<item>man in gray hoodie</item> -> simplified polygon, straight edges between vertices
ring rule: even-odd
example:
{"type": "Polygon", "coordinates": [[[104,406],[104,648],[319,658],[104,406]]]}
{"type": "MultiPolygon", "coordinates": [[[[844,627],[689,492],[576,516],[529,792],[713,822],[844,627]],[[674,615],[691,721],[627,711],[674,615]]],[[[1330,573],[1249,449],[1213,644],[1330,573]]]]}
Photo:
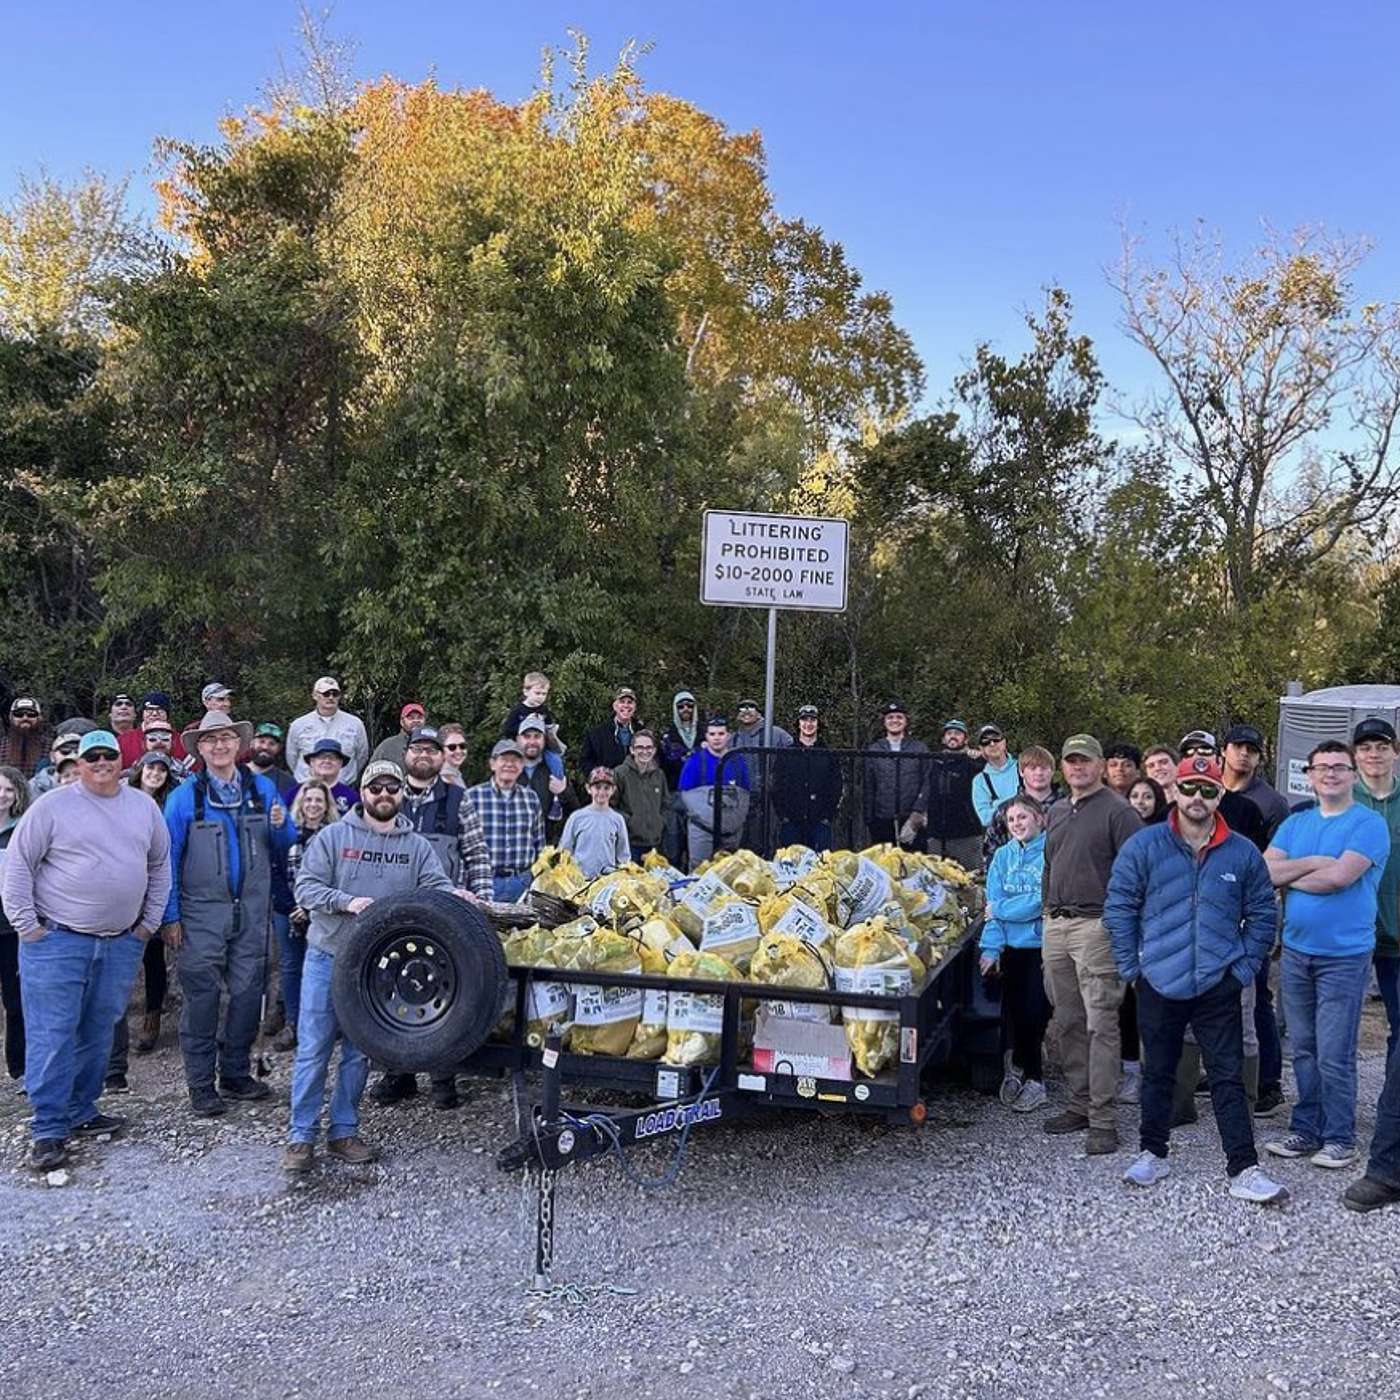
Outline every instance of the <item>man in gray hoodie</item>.
{"type": "MultiPolygon", "coordinates": [[[[777,829],[772,819],[768,801],[773,763],[773,755],[755,754],[747,760],[752,784],[752,794],[742,842],[745,847],[766,857],[772,850],[771,833],[777,829]]],[[[765,746],[765,717],[756,701],[751,699],[740,699],[737,709],[737,722],[732,745],[736,749],[757,749],[765,746]]],[[[795,742],[790,732],[774,723],[767,747],[775,749],[791,749],[795,742]]]]}
{"type": "Polygon", "coordinates": [[[296,881],[295,902],[310,913],[292,1088],[289,1144],[282,1160],[286,1171],[310,1171],[331,1056],[337,1039],[341,1042],[340,1062],[331,1102],[327,1154],[357,1165],[373,1161],[378,1154],[358,1137],[359,1105],[368,1076],[369,1060],[341,1033],[331,995],[333,960],[345,926],[379,898],[420,889],[456,892],[432,846],[401,813],[406,779],[398,764],[382,760],[369,763],[360,781],[361,800],[339,820],[322,829],[307,847],[296,881]]]}

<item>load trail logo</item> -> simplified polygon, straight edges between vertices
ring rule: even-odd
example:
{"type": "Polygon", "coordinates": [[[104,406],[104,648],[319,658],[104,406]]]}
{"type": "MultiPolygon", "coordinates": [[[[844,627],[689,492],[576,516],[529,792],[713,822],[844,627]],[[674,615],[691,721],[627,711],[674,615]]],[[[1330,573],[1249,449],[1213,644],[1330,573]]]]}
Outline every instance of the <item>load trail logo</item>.
{"type": "Polygon", "coordinates": [[[719,1119],[722,1115],[722,1106],[717,1100],[708,1100],[699,1104],[670,1107],[644,1116],[635,1120],[634,1141],[675,1130],[691,1124],[719,1119]]]}

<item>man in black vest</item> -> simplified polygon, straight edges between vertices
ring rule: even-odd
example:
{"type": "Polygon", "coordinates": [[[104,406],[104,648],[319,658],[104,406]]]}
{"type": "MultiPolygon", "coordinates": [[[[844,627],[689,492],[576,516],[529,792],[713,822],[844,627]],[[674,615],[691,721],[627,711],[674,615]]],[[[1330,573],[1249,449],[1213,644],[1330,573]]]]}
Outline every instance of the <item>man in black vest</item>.
{"type": "MultiPolygon", "coordinates": [[[[446,754],[436,728],[420,726],[409,733],[404,755],[406,784],[401,812],[432,847],[445,872],[457,888],[464,888],[484,900],[492,899],[492,875],[491,860],[481,823],[474,809],[463,801],[465,789],[444,781],[440,776],[446,754]]],[[[370,1094],[376,1102],[391,1103],[411,1097],[417,1093],[416,1075],[384,1073],[370,1094]]],[[[460,1105],[453,1073],[432,1077],[432,1100],[435,1107],[448,1110],[460,1105]]]]}

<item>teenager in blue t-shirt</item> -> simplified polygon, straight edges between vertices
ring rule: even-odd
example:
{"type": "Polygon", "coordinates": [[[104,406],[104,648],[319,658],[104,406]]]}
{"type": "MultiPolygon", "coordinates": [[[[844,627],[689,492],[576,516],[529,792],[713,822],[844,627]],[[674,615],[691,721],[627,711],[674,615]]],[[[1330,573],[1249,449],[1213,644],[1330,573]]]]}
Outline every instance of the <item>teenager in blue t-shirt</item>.
{"type": "Polygon", "coordinates": [[[1307,768],[1318,806],[1294,813],[1281,824],[1264,856],[1275,886],[1285,892],[1281,984],[1299,1096],[1286,1138],[1266,1144],[1266,1150],[1281,1157],[1308,1156],[1315,1166],[1347,1167],[1357,1159],[1355,1120],[1357,1044],[1361,1011],[1375,944],[1378,886],[1391,844],[1385,819],[1353,800],[1354,750],[1341,741],[1327,741],[1313,748],[1307,768]]]}

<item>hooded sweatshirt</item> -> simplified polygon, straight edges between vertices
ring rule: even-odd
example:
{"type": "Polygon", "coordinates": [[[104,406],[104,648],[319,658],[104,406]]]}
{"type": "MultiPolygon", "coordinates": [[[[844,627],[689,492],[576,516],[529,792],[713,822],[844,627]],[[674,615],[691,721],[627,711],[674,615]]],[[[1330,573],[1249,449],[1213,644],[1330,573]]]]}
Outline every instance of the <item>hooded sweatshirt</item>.
{"type": "Polygon", "coordinates": [[[352,918],[347,909],[353,898],[364,896],[376,898],[427,888],[452,893],[454,888],[431,845],[414,830],[409,820],[399,813],[391,831],[382,833],[371,830],[358,803],[344,817],[319,831],[305,850],[294,888],[297,904],[311,914],[307,942],[333,957],[344,926],[352,918]]]}
{"type": "Polygon", "coordinates": [[[1045,842],[1044,832],[1040,831],[1026,844],[1012,839],[997,850],[987,874],[987,903],[994,913],[985,920],[980,941],[981,955],[996,958],[1004,948],[1031,949],[1040,948],[1042,940],[1042,890],[1045,842]]]}
{"type": "Polygon", "coordinates": [[[672,705],[672,723],[660,741],[658,759],[665,773],[668,783],[673,791],[677,788],[682,768],[686,760],[698,745],[700,734],[700,720],[698,703],[693,693],[687,690],[680,690],[674,694],[672,705]],[[682,701],[690,701],[695,707],[694,719],[688,724],[683,724],[678,710],[682,701]]]}

